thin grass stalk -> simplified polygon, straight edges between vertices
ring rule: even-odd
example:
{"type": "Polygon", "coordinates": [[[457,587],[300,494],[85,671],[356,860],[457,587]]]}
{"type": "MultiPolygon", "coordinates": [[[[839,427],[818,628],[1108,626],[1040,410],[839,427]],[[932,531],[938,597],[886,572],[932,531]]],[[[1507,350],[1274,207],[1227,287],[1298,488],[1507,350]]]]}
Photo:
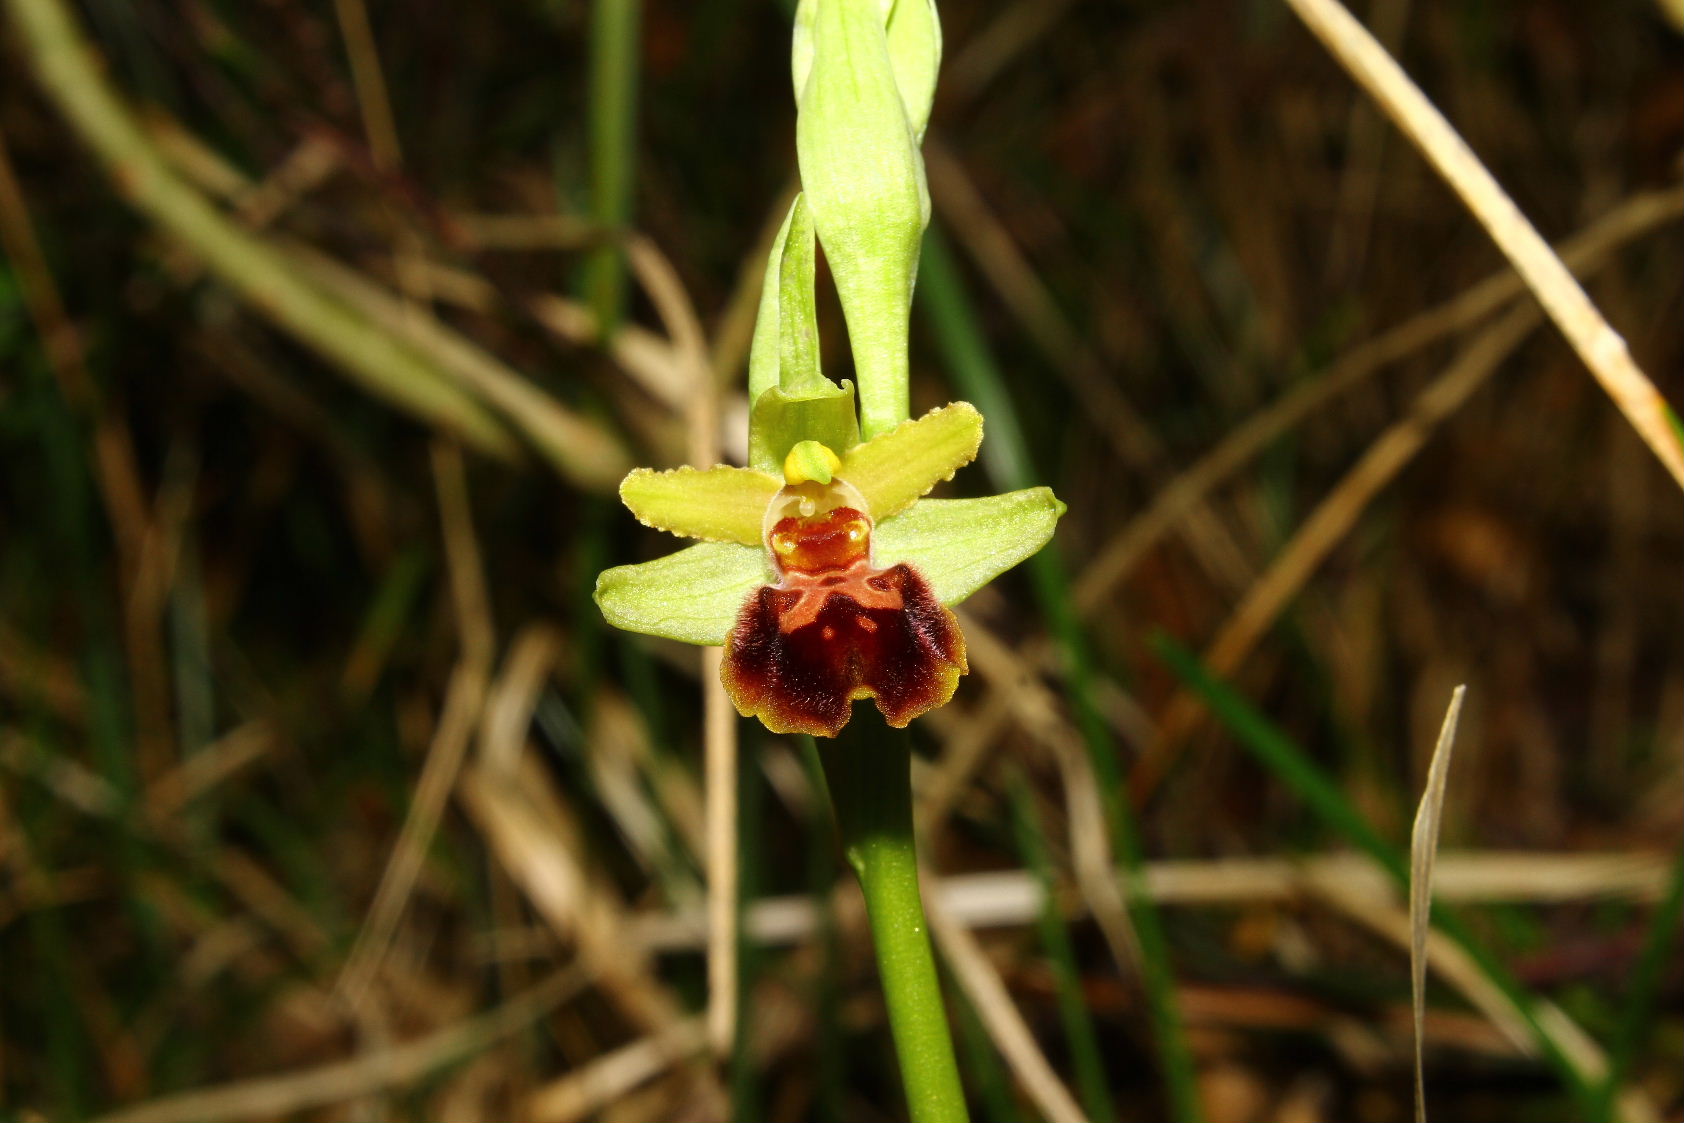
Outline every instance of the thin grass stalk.
{"type": "MultiPolygon", "coordinates": [[[[1070,702],[1099,783],[1114,852],[1126,890],[1128,909],[1142,955],[1141,974],[1173,1114],[1184,1123],[1203,1119],[1195,1069],[1178,1003],[1166,940],[1156,907],[1144,890],[1144,857],[1124,778],[1117,763],[1117,749],[1096,705],[1091,682],[1092,656],[1071,599],[1070,582],[1052,543],[1027,562],[1041,609],[1062,659],[1070,702]]],[[[989,418],[988,436],[982,447],[982,459],[995,485],[1007,490],[1031,486],[1034,478],[1027,446],[1002,375],[995,364],[949,247],[933,223],[923,246],[921,301],[957,387],[989,418]]]]}
{"type": "MultiPolygon", "coordinates": [[[[591,218],[600,229],[623,235],[631,216],[635,165],[635,144],[641,0],[594,0],[590,48],[590,128],[591,218]]],[[[593,251],[585,266],[585,291],[601,337],[606,339],[616,332],[625,313],[626,270],[624,254],[617,238],[593,251]]]]}
{"type": "Polygon", "coordinates": [[[1042,906],[1036,919],[1039,935],[1053,973],[1060,1019],[1075,1070],[1077,1088],[1089,1119],[1096,1123],[1114,1123],[1117,1115],[1092,1017],[1081,991],[1079,971],[1068,928],[1058,905],[1052,863],[1043,828],[1030,791],[1021,775],[1013,775],[1010,786],[1013,825],[1023,862],[1042,890],[1042,906]]]}
{"type": "Polygon", "coordinates": [[[1430,930],[1434,872],[1438,852],[1439,832],[1457,726],[1466,689],[1465,685],[1458,685],[1453,691],[1429,767],[1428,776],[1412,830],[1409,887],[1409,909],[1412,1010],[1414,1031],[1415,1105],[1417,1123],[1426,1123],[1424,1043],[1425,991],[1427,967],[1427,938],[1430,930]]]}

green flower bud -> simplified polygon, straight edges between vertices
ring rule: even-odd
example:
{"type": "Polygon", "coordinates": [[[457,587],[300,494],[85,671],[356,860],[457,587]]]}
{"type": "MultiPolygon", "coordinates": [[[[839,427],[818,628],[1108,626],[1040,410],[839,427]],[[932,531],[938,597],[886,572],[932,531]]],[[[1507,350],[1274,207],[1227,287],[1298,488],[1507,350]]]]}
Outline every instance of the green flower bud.
{"type": "Polygon", "coordinates": [[[909,415],[908,339],[911,304],[922,235],[929,219],[929,202],[917,137],[927,119],[939,49],[939,32],[929,0],[805,0],[798,11],[796,45],[792,55],[798,87],[797,150],[804,193],[819,240],[825,250],[847,322],[857,376],[862,433],[867,439],[904,421],[909,415]],[[890,25],[896,28],[891,50],[890,25]]]}
{"type": "MultiPolygon", "coordinates": [[[[933,0],[878,0],[886,26],[888,48],[892,67],[907,119],[917,140],[922,140],[930,114],[942,50],[941,28],[933,0]]],[[[817,9],[816,0],[802,0],[796,14],[792,46],[792,70],[797,101],[805,87],[813,58],[812,26],[817,9]]]]}

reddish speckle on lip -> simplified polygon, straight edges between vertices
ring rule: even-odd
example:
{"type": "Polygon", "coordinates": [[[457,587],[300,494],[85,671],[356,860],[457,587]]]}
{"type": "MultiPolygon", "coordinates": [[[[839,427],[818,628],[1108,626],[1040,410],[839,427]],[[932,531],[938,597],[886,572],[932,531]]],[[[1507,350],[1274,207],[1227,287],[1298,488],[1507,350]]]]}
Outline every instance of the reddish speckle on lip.
{"type": "Polygon", "coordinates": [[[783,518],[768,537],[781,572],[780,584],[761,587],[746,601],[727,643],[721,679],[740,713],[759,717],[772,732],[835,736],[849,720],[853,700],[871,697],[889,724],[897,727],[949,700],[966,668],[965,646],[957,622],[914,568],[903,563],[881,571],[869,563],[869,523],[856,510],[841,507],[811,518],[783,518]]]}

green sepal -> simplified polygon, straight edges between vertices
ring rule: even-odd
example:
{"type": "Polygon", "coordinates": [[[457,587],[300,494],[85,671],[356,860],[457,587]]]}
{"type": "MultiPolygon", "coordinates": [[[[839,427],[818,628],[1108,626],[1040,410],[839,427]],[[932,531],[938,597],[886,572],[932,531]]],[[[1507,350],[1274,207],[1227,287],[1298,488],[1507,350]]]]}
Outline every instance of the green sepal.
{"type": "Polygon", "coordinates": [[[797,195],[790,214],[779,267],[779,386],[787,393],[796,394],[829,385],[821,372],[816,305],[816,249],[814,227],[803,196],[797,195]]]}
{"type": "Polygon", "coordinates": [[[769,503],[782,485],[781,479],[761,471],[720,465],[705,469],[686,467],[668,471],[636,468],[621,483],[619,493],[623,502],[643,524],[689,538],[761,546],[762,524],[769,503]]]}
{"type": "Polygon", "coordinates": [[[899,515],[878,524],[872,538],[876,565],[886,568],[904,561],[917,567],[944,605],[959,603],[1001,573],[1036,553],[1051,537],[1065,506],[1047,487],[1037,487],[979,499],[947,500],[922,500],[899,515]]]}
{"type": "Polygon", "coordinates": [[[599,574],[593,597],[608,623],[623,630],[668,638],[687,643],[716,646],[724,644],[748,595],[756,588],[775,581],[764,548],[717,542],[696,545],[648,562],[611,568],[599,574]]]}
{"type": "Polygon", "coordinates": [[[873,520],[881,520],[899,513],[975,458],[983,436],[983,417],[967,402],[954,402],[896,427],[846,451],[838,475],[855,487],[868,502],[873,520]]]}
{"type": "Polygon", "coordinates": [[[783,222],[768,255],[750,350],[748,373],[748,390],[750,402],[756,401],[766,390],[778,385],[781,362],[780,332],[781,266],[788,238],[797,210],[803,208],[802,197],[798,194],[783,222]]]}
{"type": "Polygon", "coordinates": [[[813,440],[842,455],[860,442],[853,384],[845,379],[839,387],[825,379],[821,385],[793,395],[776,386],[762,393],[755,402],[750,417],[750,466],[763,472],[780,473],[784,459],[796,444],[804,440],[813,440]]]}
{"type": "Polygon", "coordinates": [[[896,0],[888,21],[886,30],[887,42],[897,86],[900,92],[908,121],[916,140],[921,142],[930,116],[942,50],[941,30],[934,0],[896,0]]]}

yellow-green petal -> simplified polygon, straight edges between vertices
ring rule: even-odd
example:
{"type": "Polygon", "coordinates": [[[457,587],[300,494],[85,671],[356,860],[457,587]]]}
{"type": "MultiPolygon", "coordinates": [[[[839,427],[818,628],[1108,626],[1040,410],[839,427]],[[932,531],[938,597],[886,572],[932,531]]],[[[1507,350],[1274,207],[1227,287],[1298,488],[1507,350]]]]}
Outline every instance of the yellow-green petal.
{"type": "Polygon", "coordinates": [[[599,575],[593,597],[608,623],[620,629],[704,645],[723,645],[745,600],[754,589],[774,580],[763,548],[718,542],[699,544],[649,562],[612,568],[599,575]]]}
{"type": "Polygon", "coordinates": [[[1049,540],[1065,507],[1048,488],[1038,487],[979,499],[919,501],[900,515],[879,524],[873,534],[875,563],[885,568],[904,561],[917,567],[943,603],[951,606],[963,600],[1001,573],[1033,555],[1049,540]]]}
{"type": "Polygon", "coordinates": [[[775,476],[757,470],[720,465],[705,469],[686,467],[668,471],[637,469],[625,477],[620,486],[621,500],[646,525],[686,537],[760,547],[762,543],[762,521],[770,502],[783,482],[775,476]]]}
{"type": "Polygon", "coordinates": [[[845,452],[838,475],[859,490],[870,506],[873,519],[883,520],[905,509],[976,456],[982,438],[983,418],[968,402],[955,402],[908,421],[845,452]]]}

